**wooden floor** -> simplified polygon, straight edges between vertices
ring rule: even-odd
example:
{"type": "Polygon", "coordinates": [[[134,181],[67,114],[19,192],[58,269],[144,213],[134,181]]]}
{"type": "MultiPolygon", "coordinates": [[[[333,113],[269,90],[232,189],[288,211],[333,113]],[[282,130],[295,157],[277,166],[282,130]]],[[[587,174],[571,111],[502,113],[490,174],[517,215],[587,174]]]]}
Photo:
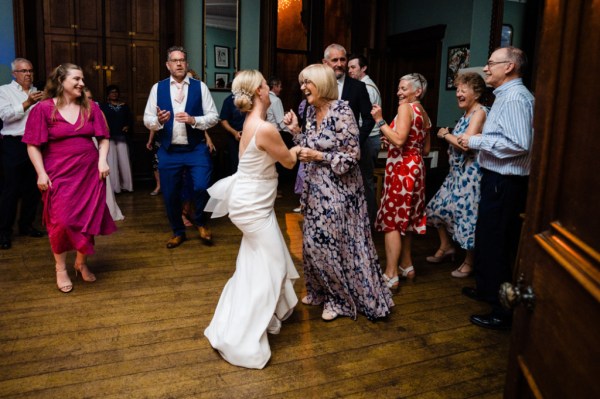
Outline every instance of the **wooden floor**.
{"type": "MultiPolygon", "coordinates": [[[[504,383],[509,334],[484,330],[469,324],[469,314],[488,311],[487,307],[460,295],[460,288],[474,282],[452,279],[449,274],[456,264],[428,265],[423,259],[435,250],[436,241],[432,234],[414,239],[415,266],[419,277],[413,285],[404,285],[394,298],[396,305],[390,319],[373,323],[360,315],[356,322],[344,317],[328,324],[320,320],[320,308],[299,305],[278,336],[269,336],[273,356],[264,370],[247,370],[226,363],[203,336],[224,285],[233,272],[241,235],[226,217],[212,221],[215,247],[203,246],[194,230],[188,230],[189,241],[173,251],[164,247],[170,234],[160,197],[152,197],[143,189],[116,197],[127,219],[118,223],[119,231],[108,237],[97,237],[97,253],[88,263],[99,279],[91,284],[77,280],[71,294],[61,294],[55,287],[54,266],[47,239],[15,238],[12,250],[0,251],[0,398],[397,398],[401,397],[430,398],[501,397],[504,383]]],[[[301,216],[290,212],[298,204],[290,189],[275,203],[279,221],[295,262],[301,274],[301,216]]],[[[383,236],[376,235],[378,253],[383,258],[383,236]]],[[[295,286],[299,297],[305,292],[302,278],[295,286]]]]}

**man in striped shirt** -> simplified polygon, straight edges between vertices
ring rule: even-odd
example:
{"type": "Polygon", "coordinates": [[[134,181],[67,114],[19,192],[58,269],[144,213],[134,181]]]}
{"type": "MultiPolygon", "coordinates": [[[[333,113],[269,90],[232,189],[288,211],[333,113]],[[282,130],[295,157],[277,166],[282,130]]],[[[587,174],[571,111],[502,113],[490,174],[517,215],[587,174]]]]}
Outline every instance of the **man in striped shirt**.
{"type": "Polygon", "coordinates": [[[475,254],[476,288],[464,287],[462,293],[473,299],[485,301],[492,305],[491,313],[483,315],[471,315],[470,322],[481,327],[495,329],[510,329],[512,322],[512,313],[501,307],[498,298],[499,287],[503,282],[512,280],[512,268],[516,259],[521,227],[520,215],[525,209],[531,158],[531,149],[533,138],[533,117],[534,97],[523,84],[521,77],[527,62],[526,57],[522,50],[512,47],[500,48],[493,52],[483,69],[486,83],[494,89],[495,100],[483,128],[482,134],[470,136],[459,136],[458,141],[465,149],[479,150],[478,160],[483,174],[481,182],[481,194],[475,240],[476,245],[475,254]]]}

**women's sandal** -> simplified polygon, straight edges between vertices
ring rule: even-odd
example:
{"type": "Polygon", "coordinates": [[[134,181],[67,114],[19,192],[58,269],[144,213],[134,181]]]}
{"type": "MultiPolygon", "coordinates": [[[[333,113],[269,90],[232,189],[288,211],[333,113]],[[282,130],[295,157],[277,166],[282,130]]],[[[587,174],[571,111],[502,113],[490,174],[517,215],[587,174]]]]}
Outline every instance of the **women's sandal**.
{"type": "Polygon", "coordinates": [[[451,272],[451,276],[457,278],[465,278],[469,276],[472,272],[472,265],[466,262],[463,262],[460,267],[455,270],[451,272]],[[469,271],[467,272],[462,271],[463,267],[468,267],[469,271]]]}
{"type": "Polygon", "coordinates": [[[335,320],[339,315],[334,311],[324,308],[322,315],[322,319],[327,322],[335,320]]]}
{"type": "Polygon", "coordinates": [[[88,268],[86,264],[79,264],[75,263],[74,267],[76,274],[76,278],[78,272],[80,273],[83,280],[87,282],[92,282],[96,281],[96,277],[88,268]]]}
{"type": "Polygon", "coordinates": [[[401,272],[401,276],[406,279],[410,281],[413,281],[415,278],[415,271],[413,266],[411,265],[405,269],[399,266],[399,271],[401,272]]]}
{"type": "Polygon", "coordinates": [[[56,267],[57,286],[60,291],[64,293],[68,293],[72,291],[73,287],[73,285],[68,275],[66,268],[62,270],[58,270],[56,267]]]}
{"type": "Polygon", "coordinates": [[[301,300],[301,301],[304,305],[317,306],[321,305],[322,303],[315,300],[315,298],[310,295],[305,295],[301,300]]]}
{"type": "Polygon", "coordinates": [[[453,246],[450,248],[445,250],[441,249],[441,248],[437,250],[434,256],[430,256],[426,257],[426,261],[430,263],[440,263],[445,262],[446,258],[450,258],[451,261],[454,261],[455,254],[455,250],[453,246]]]}

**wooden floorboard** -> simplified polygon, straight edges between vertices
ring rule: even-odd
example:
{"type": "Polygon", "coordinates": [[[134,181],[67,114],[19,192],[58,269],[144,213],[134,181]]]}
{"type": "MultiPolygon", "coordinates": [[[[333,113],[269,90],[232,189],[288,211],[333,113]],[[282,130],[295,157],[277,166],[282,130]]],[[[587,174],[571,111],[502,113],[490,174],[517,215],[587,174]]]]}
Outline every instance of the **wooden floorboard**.
{"type": "MultiPolygon", "coordinates": [[[[453,279],[448,275],[459,262],[430,265],[423,260],[436,249],[435,231],[414,239],[414,259],[418,277],[416,283],[404,284],[394,298],[396,305],[390,318],[372,323],[362,316],[355,321],[344,317],[329,324],[320,320],[320,308],[299,304],[278,335],[269,337],[273,356],[264,370],[249,370],[227,364],[203,337],[203,330],[209,323],[223,286],[234,271],[241,234],[225,217],[212,222],[215,247],[204,247],[193,228],[188,229],[188,241],[174,251],[164,248],[170,234],[161,198],[148,196],[149,189],[116,196],[126,219],[118,223],[119,231],[109,237],[96,237],[97,252],[88,263],[99,279],[93,285],[74,279],[74,291],[66,295],[56,290],[52,258],[47,240],[16,236],[11,250],[0,251],[0,398],[422,398],[497,398],[502,396],[510,333],[482,330],[468,323],[469,314],[488,311],[486,306],[460,296],[460,288],[474,281],[453,279]]],[[[290,211],[298,204],[290,188],[284,188],[284,198],[276,200],[277,217],[298,270],[302,275],[301,216],[290,211]]],[[[382,234],[374,235],[382,263],[384,254],[382,234]]],[[[299,298],[305,293],[302,277],[295,285],[299,298]]]]}

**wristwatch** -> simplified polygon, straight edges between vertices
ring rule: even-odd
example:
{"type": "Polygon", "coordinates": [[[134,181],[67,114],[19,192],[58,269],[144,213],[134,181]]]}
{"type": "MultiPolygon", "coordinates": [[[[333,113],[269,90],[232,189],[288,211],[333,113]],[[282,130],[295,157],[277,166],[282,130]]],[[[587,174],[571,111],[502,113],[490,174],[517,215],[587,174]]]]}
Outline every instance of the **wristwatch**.
{"type": "Polygon", "coordinates": [[[379,128],[380,128],[387,123],[386,122],[386,121],[382,119],[381,121],[380,119],[380,121],[376,123],[376,127],[379,128]]]}

